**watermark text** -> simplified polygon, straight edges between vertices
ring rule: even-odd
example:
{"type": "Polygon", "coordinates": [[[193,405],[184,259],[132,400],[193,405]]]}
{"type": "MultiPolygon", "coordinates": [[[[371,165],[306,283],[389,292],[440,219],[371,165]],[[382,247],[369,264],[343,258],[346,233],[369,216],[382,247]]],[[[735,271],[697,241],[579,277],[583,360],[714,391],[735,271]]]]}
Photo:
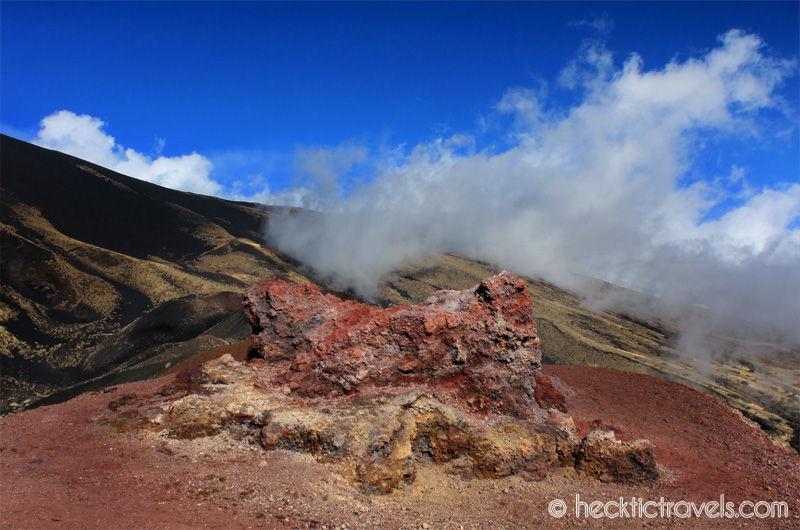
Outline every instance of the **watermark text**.
{"type": "Polygon", "coordinates": [[[657,501],[644,499],[640,497],[621,497],[617,500],[606,501],[583,499],[577,493],[571,507],[561,499],[552,500],[548,506],[548,512],[552,517],[560,518],[568,514],[584,519],[615,518],[674,518],[683,519],[695,517],[738,519],[789,517],[789,508],[787,502],[769,501],[744,501],[738,504],[725,500],[724,494],[717,499],[700,503],[682,500],[676,501],[667,501],[662,497],[657,501]]]}

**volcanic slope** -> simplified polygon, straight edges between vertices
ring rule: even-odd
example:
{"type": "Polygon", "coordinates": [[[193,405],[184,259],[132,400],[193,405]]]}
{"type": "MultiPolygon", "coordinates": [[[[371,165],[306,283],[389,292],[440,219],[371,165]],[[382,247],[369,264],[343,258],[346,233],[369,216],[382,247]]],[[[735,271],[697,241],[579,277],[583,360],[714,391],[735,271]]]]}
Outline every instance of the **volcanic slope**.
{"type": "MultiPolygon", "coordinates": [[[[7,413],[37,405],[63,401],[84,391],[189,368],[228,352],[241,359],[246,353],[251,331],[239,304],[244,288],[258,280],[276,278],[321,284],[300,263],[264,244],[263,225],[281,208],[234,202],[158,187],[73,157],[3,136],[0,140],[0,189],[2,233],[0,252],[0,360],[2,364],[2,413],[7,413]]],[[[746,357],[735,353],[710,361],[677,349],[678,325],[672,321],[635,318],[622,307],[612,312],[594,312],[570,292],[527,277],[545,363],[590,365],[648,373],[684,383],[719,397],[762,425],[776,440],[797,444],[800,404],[800,349],[782,346],[743,323],[726,326],[717,339],[732,352],[750,352],[746,357]]],[[[496,273],[499,269],[446,254],[410,263],[383,278],[383,290],[376,301],[384,306],[419,302],[438,289],[465,289],[496,273]]],[[[624,291],[596,281],[598,291],[624,291]]],[[[645,296],[625,290],[626,298],[645,296]]]]}
{"type": "MultiPolygon", "coordinates": [[[[245,339],[250,333],[241,313],[241,294],[246,286],[262,278],[278,278],[301,282],[309,281],[290,259],[263,243],[263,225],[275,208],[235,202],[172,190],[137,180],[74,157],[3,136],[0,145],[2,251],[0,318],[0,351],[2,355],[2,412],[23,409],[55,392],[101,377],[106,384],[154,376],[175,362],[194,353],[245,339]]],[[[50,400],[60,401],[78,392],[82,386],[50,400]]]]}

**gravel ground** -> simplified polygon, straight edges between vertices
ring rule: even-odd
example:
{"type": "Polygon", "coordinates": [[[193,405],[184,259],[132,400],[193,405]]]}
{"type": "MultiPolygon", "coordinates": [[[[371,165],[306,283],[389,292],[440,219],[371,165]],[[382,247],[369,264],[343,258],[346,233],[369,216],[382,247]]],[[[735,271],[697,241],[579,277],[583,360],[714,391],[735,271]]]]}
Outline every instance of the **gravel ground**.
{"type": "MultiPolygon", "coordinates": [[[[576,392],[569,404],[570,412],[583,435],[596,427],[614,431],[619,439],[649,438],[655,445],[658,462],[667,469],[667,479],[649,488],[601,483],[563,468],[539,482],[527,482],[516,476],[484,481],[464,476],[457,463],[420,465],[415,483],[388,495],[364,494],[324,464],[306,455],[284,451],[267,452],[224,434],[193,440],[174,440],[159,434],[136,431],[122,433],[93,421],[111,401],[131,392],[142,394],[160,389],[172,376],[83,395],[68,402],[0,418],[0,494],[0,529],[142,529],[249,528],[404,529],[669,528],[682,529],[729,528],[800,529],[800,457],[795,453],[775,446],[756,426],[719,401],[683,386],[644,375],[599,368],[571,366],[544,366],[544,374],[558,376],[576,392]],[[641,515],[594,518],[587,513],[592,502],[647,501],[718,501],[721,495],[736,508],[742,501],[785,501],[790,517],[739,518],[659,516],[650,518],[641,515]],[[554,518],[547,509],[565,507],[565,515],[554,518]],[[576,494],[582,503],[580,516],[575,516],[576,494]]],[[[621,514],[617,505],[608,505],[610,516],[621,514]]],[[[683,516],[685,506],[675,508],[683,516]]]]}

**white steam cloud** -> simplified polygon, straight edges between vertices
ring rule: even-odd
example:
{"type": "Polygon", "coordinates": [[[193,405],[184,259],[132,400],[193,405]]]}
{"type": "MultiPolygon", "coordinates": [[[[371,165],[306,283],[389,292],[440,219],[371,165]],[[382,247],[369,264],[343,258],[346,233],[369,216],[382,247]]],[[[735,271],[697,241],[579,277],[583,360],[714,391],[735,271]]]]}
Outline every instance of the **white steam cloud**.
{"type": "Polygon", "coordinates": [[[292,215],[273,219],[267,231],[270,241],[333,282],[373,296],[380,277],[406,260],[430,253],[450,252],[493,262],[499,266],[564,285],[577,273],[660,296],[664,302],[701,304],[718,312],[779,326],[795,340],[800,340],[800,186],[795,175],[783,177],[784,183],[758,189],[749,184],[745,169],[733,166],[724,174],[698,178],[695,160],[701,143],[743,137],[755,142],[775,134],[761,116],[768,112],[794,124],[795,118],[774,91],[787,76],[796,75],[796,63],[767,56],[760,38],[734,29],[720,37],[719,46],[702,57],[668,64],[659,70],[644,71],[641,59],[634,54],[616,69],[610,54],[598,40],[582,46],[579,57],[564,69],[559,82],[584,94],[581,102],[564,113],[549,112],[544,89],[511,89],[495,108],[514,119],[509,148],[501,152],[476,151],[473,137],[455,136],[412,148],[383,153],[375,166],[376,178],[343,197],[331,192],[333,174],[340,175],[364,156],[350,145],[347,149],[298,153],[298,164],[323,177],[319,186],[326,196],[306,196],[306,205],[324,209],[327,215],[292,215]],[[728,213],[710,215],[721,204],[728,213]]]}

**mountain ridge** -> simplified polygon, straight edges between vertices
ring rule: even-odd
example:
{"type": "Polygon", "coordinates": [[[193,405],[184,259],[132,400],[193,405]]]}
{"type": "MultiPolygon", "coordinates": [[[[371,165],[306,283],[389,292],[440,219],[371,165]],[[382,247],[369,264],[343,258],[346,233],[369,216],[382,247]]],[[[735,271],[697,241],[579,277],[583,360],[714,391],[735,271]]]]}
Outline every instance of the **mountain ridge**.
{"type": "MultiPolygon", "coordinates": [[[[140,352],[141,344],[118,347],[115,355],[87,366],[88,359],[109,357],[100,353],[123,330],[164,305],[185,298],[183,324],[195,326],[197,335],[228,317],[238,303],[217,305],[204,303],[202,298],[227,292],[240,294],[246,286],[265,276],[308,281],[286,255],[263,244],[262,228],[271,208],[180,192],[128,177],[63,153],[54,152],[3,135],[0,151],[2,226],[2,292],[3,412],[25,408],[25,401],[63,388],[64,382],[81,383],[112,369],[140,352]]],[[[179,323],[151,317],[151,328],[167,327],[174,336],[179,323]]],[[[166,319],[170,311],[160,311],[166,319]]]]}

